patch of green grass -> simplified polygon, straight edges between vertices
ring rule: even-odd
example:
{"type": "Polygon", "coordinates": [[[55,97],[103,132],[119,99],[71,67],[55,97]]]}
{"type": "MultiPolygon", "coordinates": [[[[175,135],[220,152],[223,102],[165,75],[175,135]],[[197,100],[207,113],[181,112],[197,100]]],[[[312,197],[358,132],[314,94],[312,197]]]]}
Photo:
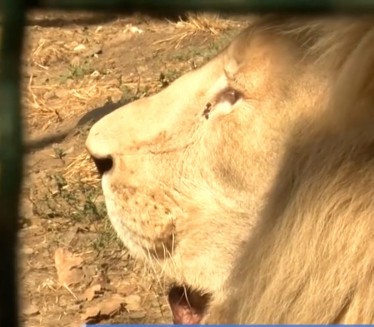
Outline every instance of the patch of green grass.
{"type": "Polygon", "coordinates": [[[66,155],[66,153],[64,149],[57,146],[53,148],[54,152],[54,158],[63,160],[63,159],[66,155]]]}
{"type": "Polygon", "coordinates": [[[101,228],[99,234],[98,232],[97,238],[93,241],[92,245],[95,250],[98,251],[102,250],[108,247],[108,244],[112,244],[110,245],[116,244],[120,249],[124,249],[124,245],[123,243],[118,237],[109,220],[108,218],[107,220],[105,220],[103,228],[101,228]]]}
{"type": "Polygon", "coordinates": [[[125,84],[121,84],[120,88],[122,92],[122,96],[120,102],[126,104],[134,101],[148,96],[154,93],[155,91],[150,84],[146,84],[138,85],[138,87],[136,90],[129,87],[125,84]]]}
{"type": "Polygon", "coordinates": [[[183,72],[172,69],[168,69],[163,72],[160,73],[159,80],[161,82],[161,86],[164,87],[168,86],[171,83],[175,80],[180,76],[181,76],[182,73],[183,72]]]}
{"type": "Polygon", "coordinates": [[[133,91],[126,85],[121,85],[120,90],[121,88],[122,93],[121,102],[126,103],[131,102],[137,99],[138,98],[134,91],[133,91]]]}
{"type": "Polygon", "coordinates": [[[107,215],[106,209],[100,186],[94,186],[86,184],[80,182],[69,187],[64,177],[61,173],[57,172],[49,176],[45,182],[45,190],[43,195],[33,202],[36,214],[41,217],[45,218],[64,217],[69,218],[81,222],[88,222],[97,221],[103,218],[107,215]]]}
{"type": "Polygon", "coordinates": [[[189,47],[186,49],[180,49],[172,54],[170,55],[170,59],[178,61],[186,61],[192,59],[193,59],[198,56],[202,57],[206,56],[207,52],[207,47],[205,46],[196,46],[194,47],[189,47]]]}
{"type": "Polygon", "coordinates": [[[69,185],[62,174],[58,172],[47,176],[42,194],[38,194],[38,200],[34,198],[32,201],[35,214],[42,218],[50,219],[57,218],[69,218],[73,223],[77,222],[90,225],[94,222],[97,227],[95,238],[90,242],[89,247],[94,249],[99,252],[108,248],[108,245],[117,247],[120,250],[124,249],[124,245],[115,232],[108,218],[101,187],[99,185],[95,186],[90,185],[79,182],[73,185],[69,185]]]}
{"type": "Polygon", "coordinates": [[[69,65],[67,69],[67,72],[59,76],[58,81],[62,84],[66,83],[68,79],[75,79],[75,80],[83,78],[86,75],[92,74],[94,70],[90,64],[86,63],[85,64],[79,65],[69,65]]]}

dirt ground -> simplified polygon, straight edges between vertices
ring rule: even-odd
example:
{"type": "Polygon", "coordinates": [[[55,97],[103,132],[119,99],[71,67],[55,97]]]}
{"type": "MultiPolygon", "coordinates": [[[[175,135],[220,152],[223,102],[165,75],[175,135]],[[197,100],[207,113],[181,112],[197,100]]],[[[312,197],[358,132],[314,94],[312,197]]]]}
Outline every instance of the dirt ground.
{"type": "Polygon", "coordinates": [[[120,16],[115,14],[52,12],[35,11],[28,14],[23,61],[23,74],[22,83],[26,150],[25,173],[22,197],[20,240],[20,282],[22,307],[21,320],[24,326],[78,326],[84,323],[171,323],[171,316],[165,295],[167,287],[148,266],[131,258],[127,250],[116,237],[107,217],[99,179],[84,146],[84,141],[93,122],[123,104],[154,93],[166,86],[183,73],[200,66],[226,45],[247,24],[244,17],[219,18],[213,15],[188,15],[182,18],[151,18],[144,15],[120,16]]]}

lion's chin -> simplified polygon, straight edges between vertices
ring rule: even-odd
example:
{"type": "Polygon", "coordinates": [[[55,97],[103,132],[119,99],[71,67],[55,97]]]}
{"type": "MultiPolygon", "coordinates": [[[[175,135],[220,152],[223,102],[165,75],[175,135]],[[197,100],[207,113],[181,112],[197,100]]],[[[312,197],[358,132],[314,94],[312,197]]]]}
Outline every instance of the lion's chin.
{"type": "Polygon", "coordinates": [[[174,286],[170,289],[168,298],[169,302],[173,315],[173,320],[174,324],[185,324],[183,325],[199,324],[204,316],[209,302],[211,297],[210,294],[204,294],[201,292],[193,290],[189,287],[181,286],[174,286]]]}

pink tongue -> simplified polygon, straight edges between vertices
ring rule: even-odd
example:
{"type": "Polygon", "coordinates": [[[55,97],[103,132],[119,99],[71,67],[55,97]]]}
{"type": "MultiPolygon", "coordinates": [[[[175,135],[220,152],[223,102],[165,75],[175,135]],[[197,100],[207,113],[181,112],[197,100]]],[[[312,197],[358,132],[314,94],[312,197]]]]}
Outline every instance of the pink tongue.
{"type": "Polygon", "coordinates": [[[209,299],[209,295],[201,295],[196,292],[186,289],[182,287],[173,287],[169,293],[169,301],[170,305],[173,315],[174,319],[173,320],[174,324],[185,324],[183,325],[199,324],[202,319],[207,303],[209,299]]]}
{"type": "Polygon", "coordinates": [[[202,315],[197,313],[193,308],[184,305],[180,305],[176,304],[178,305],[173,305],[171,306],[173,314],[173,323],[176,324],[188,325],[199,324],[202,318],[202,315]]]}

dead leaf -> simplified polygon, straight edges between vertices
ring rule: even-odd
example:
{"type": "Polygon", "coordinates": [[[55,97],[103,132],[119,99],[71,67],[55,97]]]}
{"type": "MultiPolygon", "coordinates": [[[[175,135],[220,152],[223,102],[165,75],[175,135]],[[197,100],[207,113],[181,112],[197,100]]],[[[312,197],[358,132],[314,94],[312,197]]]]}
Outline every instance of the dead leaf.
{"type": "Polygon", "coordinates": [[[83,300],[87,300],[90,301],[98,294],[99,294],[102,288],[103,287],[99,284],[95,284],[86,289],[83,295],[83,300]]]}
{"type": "Polygon", "coordinates": [[[34,249],[24,246],[26,247],[24,247],[21,249],[22,253],[26,254],[27,255],[33,254],[34,253],[34,249]]]}
{"type": "Polygon", "coordinates": [[[124,298],[117,295],[115,295],[110,298],[99,303],[93,306],[88,308],[82,318],[85,322],[90,323],[95,323],[107,318],[112,317],[120,312],[123,308],[124,298]]]}
{"type": "Polygon", "coordinates": [[[126,309],[129,311],[138,311],[140,308],[141,301],[141,297],[138,295],[129,295],[124,298],[124,302],[126,303],[126,309]]]}
{"type": "Polygon", "coordinates": [[[73,50],[73,51],[78,52],[86,49],[86,46],[82,44],[80,44],[76,46],[73,50]]]}
{"type": "Polygon", "coordinates": [[[31,316],[38,315],[40,313],[38,307],[34,306],[36,305],[31,304],[29,305],[28,305],[23,309],[22,313],[27,316],[31,316]]]}
{"type": "Polygon", "coordinates": [[[62,248],[58,248],[55,252],[55,265],[57,272],[58,278],[61,285],[67,286],[78,283],[84,278],[84,275],[79,267],[83,260],[81,257],[77,256],[70,252],[66,249],[62,248]]]}
{"type": "Polygon", "coordinates": [[[129,313],[129,317],[133,319],[141,319],[145,317],[146,315],[147,314],[143,311],[136,311],[138,312],[133,312],[129,313]]]}
{"type": "Polygon", "coordinates": [[[34,215],[33,210],[33,204],[30,200],[26,199],[25,198],[22,202],[20,213],[20,216],[23,218],[27,219],[31,219],[33,216],[34,215]]]}
{"type": "Polygon", "coordinates": [[[124,29],[123,33],[129,33],[127,32],[133,33],[142,34],[143,32],[144,31],[138,28],[139,27],[134,26],[131,24],[127,24],[125,30],[124,29]]]}

